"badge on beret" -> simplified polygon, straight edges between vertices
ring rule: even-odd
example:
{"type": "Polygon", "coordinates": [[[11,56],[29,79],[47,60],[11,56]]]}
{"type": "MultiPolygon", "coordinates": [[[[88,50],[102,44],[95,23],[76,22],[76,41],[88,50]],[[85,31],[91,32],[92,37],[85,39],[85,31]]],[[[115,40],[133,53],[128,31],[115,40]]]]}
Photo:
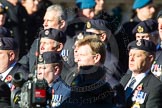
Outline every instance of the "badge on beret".
{"type": "Polygon", "coordinates": [[[0,5],[0,13],[4,12],[3,11],[3,9],[0,5]]]}
{"type": "Polygon", "coordinates": [[[139,25],[137,29],[138,33],[142,33],[144,30],[144,28],[140,26],[139,25]]]}
{"type": "Polygon", "coordinates": [[[141,46],[142,42],[141,44],[141,40],[138,40],[136,44],[137,46],[141,46]]]}
{"type": "Polygon", "coordinates": [[[85,38],[84,37],[82,33],[79,33],[79,35],[77,37],[78,40],[85,38]]]}
{"type": "Polygon", "coordinates": [[[87,22],[86,26],[88,27],[86,28],[91,28],[91,23],[89,22],[87,22]]]}
{"type": "Polygon", "coordinates": [[[46,30],[45,33],[45,35],[49,35],[49,30],[46,30]]]}
{"type": "Polygon", "coordinates": [[[43,62],[43,58],[41,54],[40,53],[38,60],[40,61],[38,62],[43,62]]]}

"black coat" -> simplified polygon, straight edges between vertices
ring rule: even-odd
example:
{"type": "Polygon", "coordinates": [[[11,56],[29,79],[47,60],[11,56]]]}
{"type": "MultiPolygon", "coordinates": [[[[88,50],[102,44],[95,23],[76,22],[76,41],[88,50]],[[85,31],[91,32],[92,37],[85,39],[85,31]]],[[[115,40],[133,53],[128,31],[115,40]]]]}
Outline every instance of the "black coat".
{"type": "Polygon", "coordinates": [[[20,48],[20,58],[23,54],[27,53],[25,51],[25,46],[28,44],[26,40],[28,40],[28,16],[27,12],[23,6],[22,7],[21,3],[17,3],[17,5],[15,6],[6,0],[0,0],[1,3],[8,8],[6,12],[6,21],[4,25],[4,26],[10,30],[13,37],[14,37],[18,44],[20,48]]]}
{"type": "Polygon", "coordinates": [[[124,91],[123,87],[119,84],[119,82],[114,79],[113,78],[110,74],[107,74],[107,72],[104,68],[96,66],[85,66],[80,69],[79,73],[74,79],[71,83],[71,96],[62,104],[61,108],[111,108],[118,107],[123,108],[124,106],[124,91]]]}
{"type": "MultiPolygon", "coordinates": [[[[140,108],[162,108],[162,82],[157,78],[150,72],[142,79],[142,80],[133,91],[129,97],[128,96],[127,103],[127,108],[129,108],[135,103],[132,100],[133,95],[135,90],[138,90],[136,89],[140,86],[139,85],[143,83],[141,92],[142,92],[146,93],[146,97],[143,104],[140,104],[140,108]]],[[[121,80],[121,84],[125,87],[130,79],[132,75],[132,73],[130,72],[128,73],[124,76],[123,77],[121,80]]]]}
{"type": "Polygon", "coordinates": [[[7,84],[0,80],[0,107],[2,108],[6,108],[10,106],[10,97],[11,93],[9,87],[8,88],[7,84]]]}

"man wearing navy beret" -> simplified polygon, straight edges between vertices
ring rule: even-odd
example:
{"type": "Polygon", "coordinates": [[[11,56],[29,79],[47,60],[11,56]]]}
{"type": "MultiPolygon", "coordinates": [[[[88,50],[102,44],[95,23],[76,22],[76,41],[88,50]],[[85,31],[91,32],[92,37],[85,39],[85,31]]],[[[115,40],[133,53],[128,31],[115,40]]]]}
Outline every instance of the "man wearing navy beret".
{"type": "Polygon", "coordinates": [[[49,88],[48,90],[49,96],[46,97],[48,97],[48,101],[50,101],[51,102],[47,102],[49,106],[51,106],[53,108],[58,107],[64,100],[70,96],[70,86],[66,85],[62,80],[60,76],[62,68],[62,61],[61,56],[57,53],[53,51],[47,51],[49,52],[44,52],[43,54],[39,56],[38,60],[37,73],[37,78],[40,79],[45,79],[47,81],[49,88]]]}
{"type": "Polygon", "coordinates": [[[142,39],[151,40],[152,41],[157,45],[159,37],[158,29],[158,25],[157,21],[152,19],[147,19],[149,20],[142,21],[138,24],[136,25],[132,32],[133,32],[134,35],[135,33],[136,40],[142,39]]]}
{"type": "Polygon", "coordinates": [[[121,84],[124,86],[125,90],[125,98],[127,103],[127,107],[125,108],[161,108],[162,106],[162,82],[152,74],[151,70],[151,66],[153,62],[155,57],[156,47],[154,43],[152,41],[141,39],[142,40],[137,40],[130,43],[129,43],[128,47],[129,53],[129,68],[130,72],[124,75],[122,79],[121,80],[121,84]]]}
{"type": "Polygon", "coordinates": [[[134,2],[132,8],[133,12],[131,17],[130,20],[125,22],[121,27],[119,31],[115,36],[118,42],[119,46],[120,58],[119,56],[120,61],[124,62],[125,69],[127,70],[128,66],[128,64],[129,63],[125,62],[125,58],[129,58],[128,57],[127,45],[132,41],[135,40],[135,34],[132,33],[133,28],[140,22],[145,20],[153,18],[154,12],[155,14],[155,9],[153,5],[153,0],[134,0],[134,2]]]}
{"type": "Polygon", "coordinates": [[[153,5],[153,0],[134,0],[133,7],[132,6],[133,12],[134,12],[132,16],[134,16],[129,20],[131,21],[127,22],[123,25],[124,27],[125,32],[129,34],[127,35],[130,36],[131,41],[134,40],[135,40],[134,34],[131,33],[133,32],[131,32],[136,25],[141,21],[142,21],[153,18],[154,12],[155,14],[155,9],[153,5]]]}

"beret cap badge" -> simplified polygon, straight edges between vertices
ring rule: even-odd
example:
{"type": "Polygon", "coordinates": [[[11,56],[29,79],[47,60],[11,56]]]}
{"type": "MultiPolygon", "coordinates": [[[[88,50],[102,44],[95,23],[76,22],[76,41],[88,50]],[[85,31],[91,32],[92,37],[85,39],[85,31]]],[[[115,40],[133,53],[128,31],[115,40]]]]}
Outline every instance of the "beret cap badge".
{"type": "Polygon", "coordinates": [[[49,30],[46,30],[45,33],[45,35],[49,35],[49,30]]]}
{"type": "Polygon", "coordinates": [[[91,23],[89,22],[87,22],[86,26],[88,27],[86,28],[91,28],[91,23]]]}
{"type": "Polygon", "coordinates": [[[142,33],[144,30],[144,28],[140,26],[139,25],[137,29],[138,33],[142,33]]]}
{"type": "Polygon", "coordinates": [[[136,44],[137,46],[141,46],[142,42],[141,44],[141,40],[138,40],[136,44]]]}
{"type": "Polygon", "coordinates": [[[43,58],[42,54],[40,54],[38,60],[40,61],[38,62],[43,62],[43,58]]]}
{"type": "Polygon", "coordinates": [[[79,40],[84,38],[83,34],[82,33],[79,33],[78,37],[77,35],[77,39],[79,39],[79,40]]]}

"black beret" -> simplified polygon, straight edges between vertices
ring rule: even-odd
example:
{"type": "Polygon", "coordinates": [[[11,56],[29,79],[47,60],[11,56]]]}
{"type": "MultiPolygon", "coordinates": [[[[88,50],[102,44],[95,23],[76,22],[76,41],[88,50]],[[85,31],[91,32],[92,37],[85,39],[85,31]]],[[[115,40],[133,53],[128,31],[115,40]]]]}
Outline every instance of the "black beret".
{"type": "Polygon", "coordinates": [[[60,63],[61,62],[61,58],[60,54],[57,53],[52,51],[48,51],[50,52],[44,52],[43,54],[39,55],[38,60],[39,65],[40,63],[47,64],[56,63],[60,63]]]}
{"type": "Polygon", "coordinates": [[[40,31],[40,33],[39,34],[41,38],[48,38],[56,41],[64,44],[66,41],[66,34],[65,36],[64,32],[61,31],[53,28],[49,28],[51,29],[47,29],[40,31]]]}
{"type": "Polygon", "coordinates": [[[7,9],[1,2],[0,5],[0,14],[2,14],[6,13],[6,9],[7,9]]]}
{"type": "Polygon", "coordinates": [[[149,20],[142,21],[134,27],[133,31],[132,32],[133,34],[138,33],[150,33],[150,34],[154,33],[158,31],[158,24],[155,20],[151,19],[147,19],[149,20]]]}
{"type": "Polygon", "coordinates": [[[143,39],[139,40],[137,40],[133,41],[128,44],[128,50],[136,48],[135,49],[143,50],[151,53],[157,52],[156,51],[156,45],[151,41],[143,39]]]}
{"type": "Polygon", "coordinates": [[[162,18],[162,10],[158,12],[157,19],[160,18],[162,18]]]}
{"type": "Polygon", "coordinates": [[[18,46],[15,40],[13,39],[15,38],[7,37],[0,37],[0,50],[14,50],[18,49],[18,46]]]}
{"type": "Polygon", "coordinates": [[[92,28],[98,30],[102,30],[106,32],[111,32],[109,28],[109,23],[107,21],[100,19],[93,19],[89,21],[86,23],[86,29],[91,29],[92,28]]]}
{"type": "Polygon", "coordinates": [[[0,27],[0,37],[12,37],[10,32],[7,28],[3,27],[0,27]]]}

